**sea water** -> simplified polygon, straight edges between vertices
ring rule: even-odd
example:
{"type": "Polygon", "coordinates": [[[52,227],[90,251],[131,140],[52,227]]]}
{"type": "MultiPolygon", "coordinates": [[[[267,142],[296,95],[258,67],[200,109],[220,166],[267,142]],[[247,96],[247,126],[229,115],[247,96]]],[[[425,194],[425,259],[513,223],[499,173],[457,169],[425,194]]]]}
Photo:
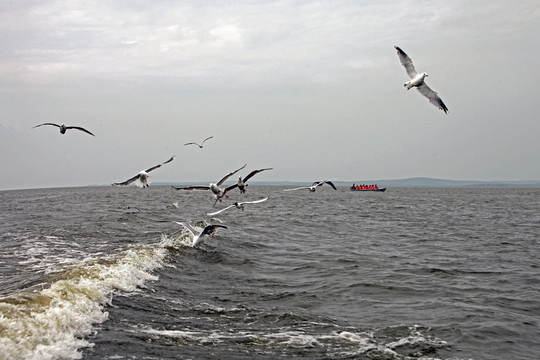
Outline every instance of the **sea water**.
{"type": "Polygon", "coordinates": [[[179,192],[167,186],[151,186],[147,189],[102,187],[0,191],[0,359],[399,359],[540,359],[540,261],[538,245],[540,234],[540,189],[389,188],[385,193],[350,192],[348,188],[319,187],[316,192],[303,191],[285,192],[282,186],[250,186],[245,195],[233,190],[224,202],[216,204],[207,192],[179,192]],[[190,234],[174,221],[188,221],[200,230],[209,223],[228,226],[193,248],[190,234]],[[213,217],[205,214],[239,201],[254,200],[268,196],[268,202],[247,205],[244,211],[233,208],[213,217]]]}

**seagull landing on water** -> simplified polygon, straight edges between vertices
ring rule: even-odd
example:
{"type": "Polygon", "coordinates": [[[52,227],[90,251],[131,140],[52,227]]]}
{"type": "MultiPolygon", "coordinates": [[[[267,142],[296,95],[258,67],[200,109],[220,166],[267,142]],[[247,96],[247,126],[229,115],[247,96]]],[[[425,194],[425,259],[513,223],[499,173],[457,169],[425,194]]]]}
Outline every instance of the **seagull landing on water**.
{"type": "Polygon", "coordinates": [[[244,211],[245,204],[251,204],[260,203],[265,201],[268,200],[268,197],[265,197],[265,198],[253,201],[240,202],[236,202],[232,205],[226,207],[218,211],[212,213],[208,213],[207,215],[212,216],[220,213],[228,209],[235,207],[244,211]]]}
{"type": "Polygon", "coordinates": [[[419,74],[416,70],[410,57],[401,49],[397,46],[394,46],[396,50],[401,63],[405,68],[407,73],[411,79],[411,80],[404,84],[407,89],[408,90],[414,87],[423,95],[428,98],[431,103],[446,113],[448,112],[448,109],[436,92],[431,89],[425,82],[425,78],[429,75],[424,72],[419,74]]]}
{"type": "Polygon", "coordinates": [[[172,156],[170,159],[163,163],[157,165],[145,170],[141,171],[140,173],[133,177],[123,182],[119,183],[114,183],[111,185],[118,186],[126,186],[136,181],[136,185],[139,187],[144,188],[148,187],[150,183],[150,177],[148,173],[172,161],[175,157],[176,156],[172,156]]]}
{"type": "Polygon", "coordinates": [[[337,189],[334,184],[330,181],[324,180],[324,181],[313,182],[312,186],[307,186],[290,189],[286,189],[283,191],[293,191],[303,189],[309,189],[311,193],[312,192],[315,192],[317,187],[326,184],[330,185],[334,190],[338,190],[337,189]]]}
{"type": "Polygon", "coordinates": [[[225,194],[239,185],[235,184],[225,188],[220,187],[228,178],[244,168],[247,164],[245,165],[238,169],[230,173],[225,176],[218,182],[216,184],[212,183],[207,186],[201,185],[182,187],[172,187],[178,190],[209,190],[213,193],[216,198],[214,205],[214,207],[219,200],[221,202],[223,197],[227,195],[225,194]]]}
{"type": "Polygon", "coordinates": [[[202,232],[200,232],[195,229],[188,223],[176,222],[178,224],[184,227],[185,228],[192,234],[193,238],[192,246],[194,247],[195,246],[202,241],[205,237],[214,235],[218,230],[219,228],[223,228],[227,229],[227,227],[223,225],[209,225],[204,228],[202,232]]]}
{"type": "Polygon", "coordinates": [[[87,130],[81,127],[75,126],[67,126],[63,124],[59,125],[54,123],[42,123],[44,124],[40,124],[33,127],[34,128],[42,126],[47,125],[55,126],[59,128],[61,134],[65,134],[68,129],[74,129],[82,131],[90,135],[95,136],[94,134],[87,130]]]}
{"type": "Polygon", "coordinates": [[[258,173],[267,170],[271,170],[274,168],[267,168],[263,169],[255,170],[250,173],[243,179],[240,176],[237,182],[237,185],[241,193],[245,193],[246,191],[246,189],[245,188],[249,185],[245,183],[252,177],[258,173]]]}
{"type": "Polygon", "coordinates": [[[213,136],[209,136],[211,137],[208,137],[201,142],[201,144],[199,144],[195,142],[189,142],[184,144],[184,146],[191,145],[196,145],[200,148],[203,148],[204,143],[208,140],[213,138],[213,136]]]}

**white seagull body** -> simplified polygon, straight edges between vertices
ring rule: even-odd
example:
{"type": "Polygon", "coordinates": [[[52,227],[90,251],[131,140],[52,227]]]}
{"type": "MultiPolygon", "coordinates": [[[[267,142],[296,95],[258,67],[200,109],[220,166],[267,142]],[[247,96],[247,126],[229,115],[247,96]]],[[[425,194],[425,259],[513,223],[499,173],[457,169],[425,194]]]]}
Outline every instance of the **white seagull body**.
{"type": "Polygon", "coordinates": [[[225,176],[218,182],[216,184],[212,183],[207,186],[203,185],[190,186],[184,187],[172,187],[178,190],[209,190],[213,193],[216,198],[214,205],[219,201],[221,202],[223,197],[226,196],[227,192],[238,186],[235,184],[225,188],[220,187],[228,178],[244,168],[247,164],[245,165],[238,169],[230,173],[225,176]]]}
{"type": "Polygon", "coordinates": [[[330,181],[324,180],[324,181],[313,182],[312,186],[307,186],[290,189],[286,189],[283,191],[293,191],[303,189],[309,189],[311,193],[312,192],[315,192],[317,187],[326,184],[330,185],[334,190],[338,190],[337,189],[334,184],[330,181]]]}
{"type": "Polygon", "coordinates": [[[184,227],[192,234],[193,238],[192,246],[194,247],[195,246],[199,243],[207,236],[211,236],[213,235],[217,232],[219,228],[223,228],[227,229],[227,227],[223,225],[209,225],[204,228],[202,232],[200,232],[195,229],[188,223],[176,222],[178,224],[184,227]]]}
{"type": "Polygon", "coordinates": [[[240,176],[237,182],[237,186],[239,189],[241,193],[245,193],[246,191],[247,184],[246,183],[249,179],[258,173],[267,170],[271,170],[274,168],[265,168],[263,169],[255,170],[250,173],[243,179],[240,176]]]}
{"type": "Polygon", "coordinates": [[[425,82],[425,77],[429,76],[426,72],[418,73],[415,68],[412,61],[408,55],[401,49],[397,46],[395,46],[399,58],[401,63],[405,68],[407,73],[411,79],[411,80],[404,84],[407,89],[408,90],[414,87],[423,95],[428,98],[431,103],[446,113],[448,112],[448,109],[436,92],[429,87],[425,82]]]}
{"type": "Polygon", "coordinates": [[[81,127],[75,126],[67,126],[64,124],[59,125],[54,123],[44,123],[34,126],[33,128],[39,127],[44,125],[48,125],[55,126],[59,128],[61,134],[65,134],[67,129],[74,129],[82,131],[89,134],[90,135],[95,136],[94,134],[87,130],[81,127]]]}
{"type": "Polygon", "coordinates": [[[139,187],[144,188],[148,187],[150,183],[150,177],[148,173],[172,161],[175,157],[176,156],[172,156],[170,159],[163,163],[157,165],[145,170],[143,170],[138,174],[131,178],[123,182],[119,183],[114,183],[111,185],[118,186],[126,186],[136,181],[136,185],[139,187]]]}
{"type": "Polygon", "coordinates": [[[189,142],[184,144],[184,146],[191,145],[196,145],[200,148],[203,148],[204,143],[208,140],[213,138],[213,136],[210,136],[203,140],[201,144],[199,144],[195,142],[189,142]]]}
{"type": "Polygon", "coordinates": [[[265,201],[268,200],[268,197],[264,197],[266,198],[258,199],[260,200],[241,202],[236,202],[232,205],[226,207],[218,211],[212,213],[208,213],[207,215],[212,216],[220,213],[228,209],[235,207],[244,211],[244,208],[245,204],[251,204],[260,203],[265,201]]]}

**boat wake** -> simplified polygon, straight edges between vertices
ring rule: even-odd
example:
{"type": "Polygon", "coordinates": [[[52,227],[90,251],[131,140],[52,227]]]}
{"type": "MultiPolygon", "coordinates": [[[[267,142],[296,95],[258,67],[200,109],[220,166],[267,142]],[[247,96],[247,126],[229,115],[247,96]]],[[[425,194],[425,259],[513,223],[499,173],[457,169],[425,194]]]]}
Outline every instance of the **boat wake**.
{"type": "Polygon", "coordinates": [[[88,259],[77,265],[71,265],[66,269],[51,271],[52,275],[47,281],[51,286],[38,290],[23,290],[0,298],[0,347],[3,351],[0,358],[11,359],[53,359],[57,358],[76,359],[81,357],[79,349],[93,345],[84,338],[92,333],[95,325],[108,320],[106,306],[111,304],[113,296],[116,292],[135,292],[144,287],[146,281],[154,281],[158,278],[152,274],[153,270],[164,265],[168,247],[174,246],[179,240],[163,235],[159,244],[133,246],[118,254],[110,255],[100,259],[88,259]]]}
{"type": "Polygon", "coordinates": [[[430,334],[430,329],[417,326],[399,326],[380,329],[361,331],[322,324],[309,323],[292,326],[279,326],[262,329],[223,330],[209,329],[166,329],[140,328],[132,330],[138,338],[142,339],[146,342],[186,348],[203,346],[210,347],[226,356],[228,349],[222,348],[226,345],[235,344],[237,352],[242,348],[272,357],[277,353],[290,357],[297,357],[312,356],[316,358],[392,359],[400,360],[416,358],[435,353],[439,349],[447,348],[448,344],[430,334]]]}

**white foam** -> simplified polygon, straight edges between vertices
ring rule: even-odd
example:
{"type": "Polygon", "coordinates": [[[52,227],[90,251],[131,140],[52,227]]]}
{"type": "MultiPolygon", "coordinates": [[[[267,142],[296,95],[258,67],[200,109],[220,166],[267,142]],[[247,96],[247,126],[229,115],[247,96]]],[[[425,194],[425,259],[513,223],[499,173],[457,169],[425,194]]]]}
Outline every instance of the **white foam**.
{"type": "MultiPolygon", "coordinates": [[[[280,329],[268,329],[268,332],[232,331],[206,330],[186,329],[174,330],[146,328],[147,329],[136,328],[134,332],[147,334],[149,340],[176,341],[190,342],[201,345],[215,344],[232,341],[248,343],[252,346],[262,346],[266,348],[274,346],[289,348],[326,348],[331,354],[334,349],[336,357],[362,357],[371,352],[382,358],[400,359],[405,357],[395,351],[396,348],[405,345],[421,344],[426,341],[430,343],[445,344],[437,339],[428,339],[421,335],[408,335],[394,342],[386,344],[378,341],[371,332],[332,331],[327,333],[317,334],[311,334],[301,331],[288,328],[280,329]]],[[[439,360],[435,358],[422,357],[424,359],[439,360]]]]}
{"type": "Polygon", "coordinates": [[[58,279],[53,280],[49,287],[38,292],[17,294],[0,300],[0,358],[13,359],[21,358],[28,359],[78,359],[82,356],[78,349],[93,345],[83,338],[91,333],[94,325],[106,321],[108,316],[105,306],[109,304],[115,291],[137,291],[145,282],[158,279],[150,272],[158,267],[162,266],[167,252],[166,247],[172,241],[167,237],[162,235],[162,241],[158,244],[132,247],[120,253],[100,260],[89,260],[78,265],[72,265],[68,271],[62,272],[58,279]]]}

